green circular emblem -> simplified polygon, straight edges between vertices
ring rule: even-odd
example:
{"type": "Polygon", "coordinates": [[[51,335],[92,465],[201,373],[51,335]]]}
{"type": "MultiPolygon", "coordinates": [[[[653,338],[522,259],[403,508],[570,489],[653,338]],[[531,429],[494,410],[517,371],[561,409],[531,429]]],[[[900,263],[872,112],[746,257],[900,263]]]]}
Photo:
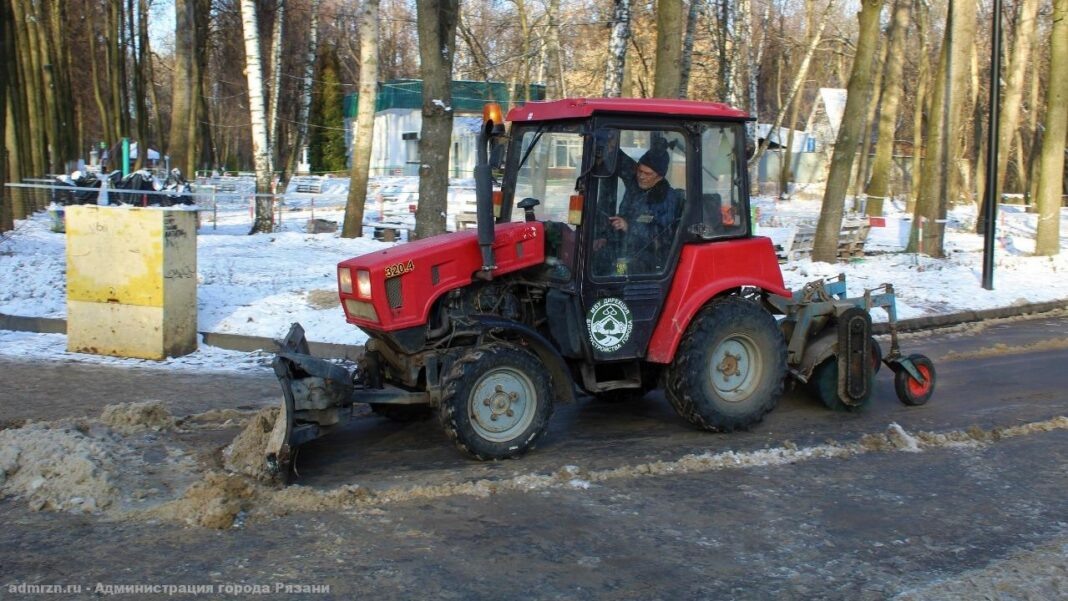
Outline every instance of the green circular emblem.
{"type": "Polygon", "coordinates": [[[606,298],[598,301],[592,306],[587,315],[587,325],[591,342],[596,350],[603,352],[614,352],[623,346],[630,337],[633,327],[633,320],[631,312],[624,302],[617,298],[606,298]]]}

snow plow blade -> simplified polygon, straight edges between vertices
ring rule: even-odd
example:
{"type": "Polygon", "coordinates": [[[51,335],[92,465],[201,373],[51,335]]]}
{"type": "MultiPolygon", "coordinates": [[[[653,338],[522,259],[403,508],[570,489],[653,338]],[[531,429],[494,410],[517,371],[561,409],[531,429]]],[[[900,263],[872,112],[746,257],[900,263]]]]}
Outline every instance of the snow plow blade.
{"type": "Polygon", "coordinates": [[[343,425],[353,417],[352,406],[357,403],[380,404],[428,404],[428,393],[407,391],[387,384],[372,388],[354,382],[354,373],[333,362],[312,356],[302,326],[294,322],[286,338],[280,342],[280,349],[273,360],[272,365],[283,391],[283,401],[265,450],[265,459],[268,470],[274,480],[282,484],[288,483],[297,449],[302,445],[325,435],[343,425]]]}
{"type": "Polygon", "coordinates": [[[339,365],[310,355],[303,328],[298,324],[293,324],[289,333],[281,344],[281,349],[272,362],[273,369],[280,382],[283,394],[283,403],[273,429],[265,452],[268,469],[275,478],[284,478],[288,475],[295,448],[321,436],[340,423],[339,409],[352,403],[353,384],[350,372],[339,365]]]}

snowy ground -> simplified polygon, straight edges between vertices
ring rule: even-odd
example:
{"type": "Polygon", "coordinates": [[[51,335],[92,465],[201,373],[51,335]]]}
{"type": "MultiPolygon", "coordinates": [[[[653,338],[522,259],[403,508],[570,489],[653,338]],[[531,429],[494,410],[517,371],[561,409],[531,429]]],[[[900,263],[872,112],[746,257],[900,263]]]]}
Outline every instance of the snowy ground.
{"type": "MultiPolygon", "coordinates": [[[[333,196],[333,202],[312,203],[310,196],[289,193],[282,209],[281,232],[248,237],[249,215],[246,207],[222,206],[216,216],[205,210],[198,236],[198,327],[200,331],[282,338],[292,322],[301,322],[311,340],[356,345],[366,340],[362,332],[346,323],[335,298],[335,266],[340,260],[396,244],[373,240],[371,227],[363,239],[343,239],[336,233],[308,234],[303,231],[310,217],[341,222],[343,189],[323,190],[333,196]]],[[[903,214],[891,212],[886,227],[872,229],[863,259],[833,265],[802,260],[782,265],[786,285],[795,290],[810,280],[847,274],[851,295],[889,281],[896,286],[899,319],[1068,298],[1068,254],[1068,213],[1062,213],[1062,253],[1054,258],[1032,256],[1037,217],[1018,206],[1001,207],[993,291],[981,288],[982,238],[970,233],[975,209],[966,206],[952,212],[946,239],[946,260],[903,253],[903,214]]],[[[66,317],[65,236],[51,232],[49,215],[41,213],[16,224],[16,228],[0,237],[0,314],[35,317],[66,317]]],[[[0,356],[158,366],[156,362],[106,358],[65,352],[66,336],[0,331],[0,356]]],[[[754,200],[760,212],[758,233],[780,239],[798,223],[815,222],[820,203],[809,201],[778,202],[767,197],[754,200]]],[[[265,357],[202,346],[195,354],[163,363],[174,368],[246,369],[262,367],[265,357]]],[[[374,183],[380,208],[391,198],[402,205],[411,202],[417,190],[414,178],[381,178],[374,183]]],[[[465,209],[473,194],[468,181],[457,181],[450,190],[454,205],[465,209]]]]}

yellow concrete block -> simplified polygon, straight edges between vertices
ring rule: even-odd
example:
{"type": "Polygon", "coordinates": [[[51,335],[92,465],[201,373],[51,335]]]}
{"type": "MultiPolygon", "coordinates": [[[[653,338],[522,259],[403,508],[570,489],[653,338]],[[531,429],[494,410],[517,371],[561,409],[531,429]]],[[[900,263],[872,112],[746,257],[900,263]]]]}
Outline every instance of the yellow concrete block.
{"type": "Polygon", "coordinates": [[[196,349],[196,214],[185,210],[80,205],[67,208],[68,351],[157,359],[187,354],[196,349]]]}

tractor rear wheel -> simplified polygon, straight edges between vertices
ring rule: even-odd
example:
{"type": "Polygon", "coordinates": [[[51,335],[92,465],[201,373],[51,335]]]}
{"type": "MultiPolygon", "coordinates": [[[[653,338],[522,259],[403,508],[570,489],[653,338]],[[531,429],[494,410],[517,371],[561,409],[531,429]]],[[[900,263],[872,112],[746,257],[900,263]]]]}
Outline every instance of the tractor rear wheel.
{"type": "Polygon", "coordinates": [[[531,450],[546,430],[553,410],[550,373],[536,356],[518,347],[506,344],[492,344],[467,351],[452,367],[445,379],[439,417],[447,434],[461,450],[477,459],[484,460],[516,458],[531,450]]]}
{"type": "Polygon", "coordinates": [[[766,413],[773,409],[781,396],[786,369],[786,345],[775,319],[756,302],[734,296],[716,300],[695,318],[679,346],[667,377],[666,395],[676,412],[690,423],[707,430],[727,432],[746,428],[761,421],[766,413]]]}

